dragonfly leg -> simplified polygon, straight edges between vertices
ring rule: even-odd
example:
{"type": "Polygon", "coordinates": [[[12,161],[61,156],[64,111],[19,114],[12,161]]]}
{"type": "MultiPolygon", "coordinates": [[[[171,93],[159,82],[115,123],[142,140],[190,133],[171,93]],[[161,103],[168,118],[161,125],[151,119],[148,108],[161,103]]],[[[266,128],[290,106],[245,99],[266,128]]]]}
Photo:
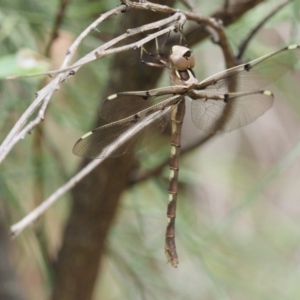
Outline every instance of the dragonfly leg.
{"type": "Polygon", "coordinates": [[[141,47],[141,51],[140,58],[141,62],[147,65],[153,67],[164,68],[167,66],[161,62],[159,54],[155,54],[149,53],[143,46],[141,47]],[[144,53],[148,54],[147,55],[156,59],[160,62],[158,63],[156,63],[144,60],[144,53]]]}

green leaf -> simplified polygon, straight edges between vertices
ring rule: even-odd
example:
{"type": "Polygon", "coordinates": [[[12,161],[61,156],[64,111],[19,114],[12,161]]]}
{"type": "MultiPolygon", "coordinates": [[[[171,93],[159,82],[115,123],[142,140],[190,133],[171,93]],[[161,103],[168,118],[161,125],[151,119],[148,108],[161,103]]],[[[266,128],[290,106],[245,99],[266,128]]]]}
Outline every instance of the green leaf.
{"type": "Polygon", "coordinates": [[[18,51],[17,53],[0,57],[0,78],[5,78],[12,75],[24,75],[38,73],[47,71],[50,67],[50,64],[46,58],[40,54],[29,49],[23,48],[18,51]]]}

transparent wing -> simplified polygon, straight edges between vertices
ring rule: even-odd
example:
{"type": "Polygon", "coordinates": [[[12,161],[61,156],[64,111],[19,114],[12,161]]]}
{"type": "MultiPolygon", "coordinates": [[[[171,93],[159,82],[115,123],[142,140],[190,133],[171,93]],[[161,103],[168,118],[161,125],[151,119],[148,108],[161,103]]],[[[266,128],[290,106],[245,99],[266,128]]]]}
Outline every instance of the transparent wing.
{"type": "Polygon", "coordinates": [[[192,118],[195,125],[200,129],[208,133],[215,133],[219,131],[228,132],[251,123],[271,107],[273,103],[273,94],[269,91],[255,91],[257,92],[241,93],[229,94],[226,101],[210,99],[206,100],[202,99],[192,101],[192,118]]]}
{"type": "Polygon", "coordinates": [[[240,65],[216,74],[203,81],[198,85],[197,89],[204,89],[208,91],[224,93],[239,92],[248,92],[258,90],[265,87],[281,77],[290,70],[294,68],[300,58],[300,47],[297,45],[292,45],[290,46],[257,59],[246,64],[240,65]]]}
{"type": "Polygon", "coordinates": [[[171,107],[168,107],[160,111],[155,112],[142,118],[136,120],[128,119],[115,122],[109,124],[98,128],[88,133],[76,142],[73,148],[73,153],[78,156],[90,158],[96,158],[117,157],[129,152],[135,151],[142,148],[155,138],[156,134],[160,134],[165,128],[170,118],[171,107]]]}
{"type": "Polygon", "coordinates": [[[123,92],[109,96],[103,103],[100,109],[100,115],[106,120],[110,122],[120,120],[138,113],[151,107],[158,107],[160,103],[165,103],[166,99],[170,98],[170,95],[183,94],[187,91],[187,86],[171,86],[145,91],[123,92]]]}

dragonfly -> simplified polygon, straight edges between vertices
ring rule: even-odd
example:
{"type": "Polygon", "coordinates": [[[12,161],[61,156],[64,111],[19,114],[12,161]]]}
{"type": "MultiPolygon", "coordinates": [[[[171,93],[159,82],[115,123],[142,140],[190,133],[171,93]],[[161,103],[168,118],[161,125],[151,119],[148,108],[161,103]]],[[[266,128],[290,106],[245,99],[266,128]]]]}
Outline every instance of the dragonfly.
{"type": "Polygon", "coordinates": [[[179,45],[173,45],[168,59],[160,58],[160,63],[168,69],[171,82],[170,86],[144,91],[132,91],[116,93],[105,99],[100,110],[101,116],[110,123],[97,128],[82,136],[74,145],[73,152],[76,156],[91,158],[99,158],[116,157],[139,149],[155,139],[156,134],[160,134],[171,120],[170,174],[169,179],[167,214],[167,225],[165,239],[165,252],[168,260],[172,266],[177,267],[179,261],[176,249],[175,236],[175,225],[181,138],[182,125],[185,114],[185,102],[187,96],[191,101],[191,112],[193,123],[201,130],[210,134],[221,132],[228,132],[251,123],[268,110],[273,104],[274,96],[272,92],[264,88],[295,67],[300,58],[300,45],[291,45],[247,63],[242,64],[218,73],[202,81],[198,81],[193,70],[195,63],[195,56],[189,48],[179,45]]]}

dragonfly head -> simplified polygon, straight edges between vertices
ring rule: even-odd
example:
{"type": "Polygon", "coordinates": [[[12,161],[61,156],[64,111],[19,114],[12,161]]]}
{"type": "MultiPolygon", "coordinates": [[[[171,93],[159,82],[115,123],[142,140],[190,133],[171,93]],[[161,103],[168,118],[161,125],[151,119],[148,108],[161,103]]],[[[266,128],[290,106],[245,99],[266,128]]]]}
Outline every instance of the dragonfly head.
{"type": "Polygon", "coordinates": [[[189,48],[182,46],[176,45],[174,46],[173,46],[171,51],[170,58],[169,58],[171,62],[177,70],[182,71],[189,69],[192,69],[195,65],[195,60],[194,56],[189,48]]]}

